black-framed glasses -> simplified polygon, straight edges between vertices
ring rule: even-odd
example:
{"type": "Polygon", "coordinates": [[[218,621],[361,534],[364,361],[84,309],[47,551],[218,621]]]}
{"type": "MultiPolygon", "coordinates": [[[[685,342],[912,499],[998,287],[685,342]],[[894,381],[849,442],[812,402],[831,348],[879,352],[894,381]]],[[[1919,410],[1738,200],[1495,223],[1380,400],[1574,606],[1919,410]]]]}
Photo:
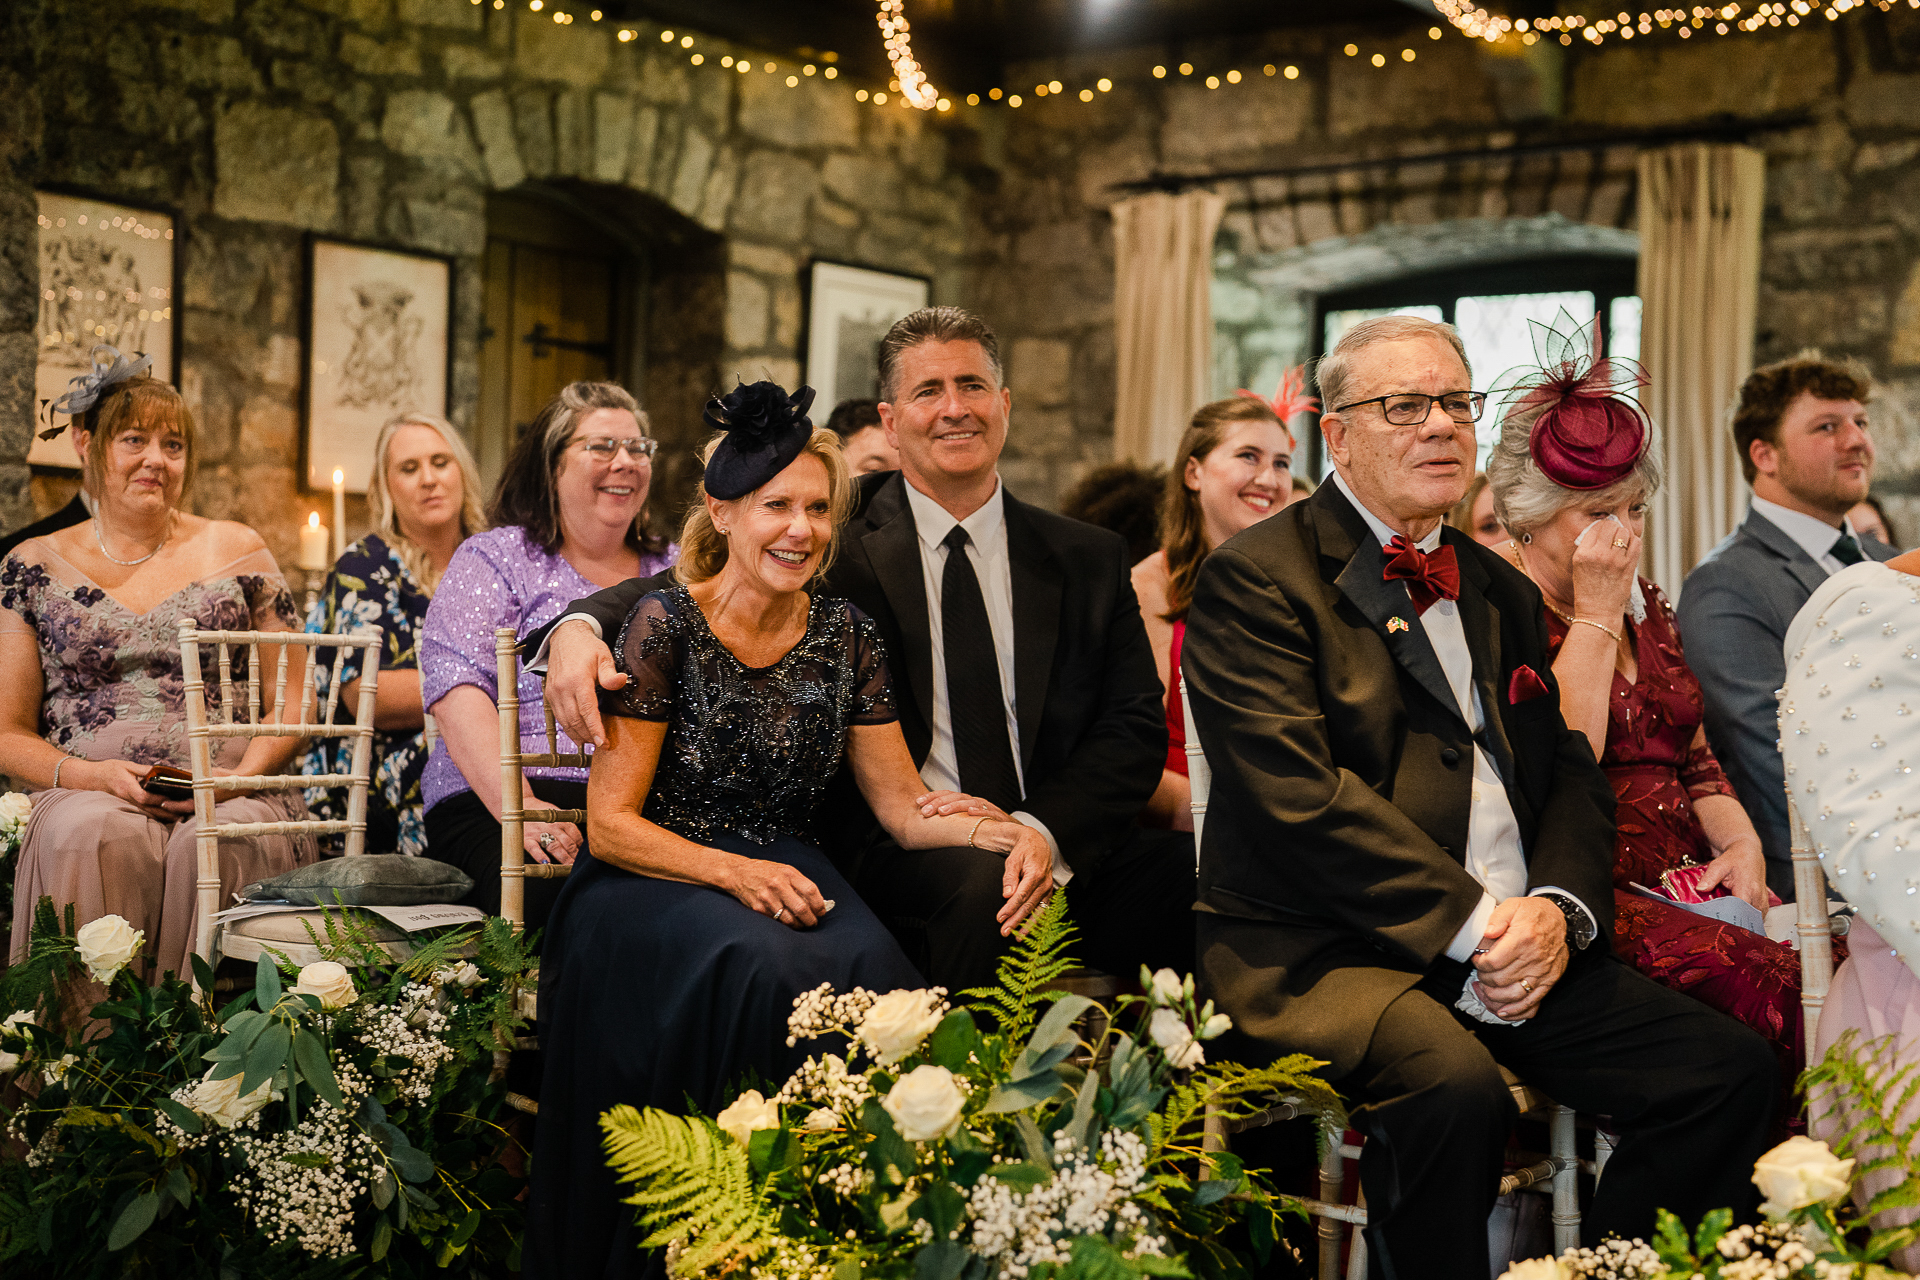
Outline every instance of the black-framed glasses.
{"type": "Polygon", "coordinates": [[[1450,418],[1457,423],[1468,424],[1477,422],[1483,415],[1488,393],[1466,391],[1434,396],[1418,393],[1397,393],[1354,402],[1336,408],[1337,413],[1367,404],[1380,403],[1387,422],[1396,425],[1419,425],[1427,420],[1436,401],[1450,418]]]}
{"type": "Polygon", "coordinates": [[[650,437],[635,437],[619,438],[602,436],[584,439],[580,443],[585,451],[604,461],[612,461],[618,452],[622,450],[635,462],[650,459],[657,451],[658,441],[650,437]]]}

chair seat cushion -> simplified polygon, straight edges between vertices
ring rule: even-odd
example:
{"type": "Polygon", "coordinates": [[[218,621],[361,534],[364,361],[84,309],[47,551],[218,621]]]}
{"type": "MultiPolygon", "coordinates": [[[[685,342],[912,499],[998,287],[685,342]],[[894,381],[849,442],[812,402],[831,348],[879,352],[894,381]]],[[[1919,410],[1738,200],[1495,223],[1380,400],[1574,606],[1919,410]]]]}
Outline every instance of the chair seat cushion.
{"type": "MultiPolygon", "coordinates": [[[[316,910],[280,912],[250,917],[227,924],[227,934],[269,944],[309,944],[316,938],[324,942],[328,937],[325,912],[316,910]]],[[[377,915],[369,912],[354,912],[354,919],[371,941],[384,943],[406,940],[409,934],[377,915]]]]}
{"type": "Polygon", "coordinates": [[[395,854],[330,858],[245,887],[239,896],[254,902],[282,902],[302,906],[411,906],[458,902],[473,888],[473,881],[460,869],[434,859],[395,854]]]}

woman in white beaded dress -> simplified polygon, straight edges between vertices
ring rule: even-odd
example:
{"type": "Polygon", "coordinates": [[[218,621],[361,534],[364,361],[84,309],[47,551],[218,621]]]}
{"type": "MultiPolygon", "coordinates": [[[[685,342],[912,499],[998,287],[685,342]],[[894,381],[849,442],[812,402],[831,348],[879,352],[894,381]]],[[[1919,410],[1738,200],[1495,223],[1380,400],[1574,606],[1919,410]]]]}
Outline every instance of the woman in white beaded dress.
{"type": "MultiPolygon", "coordinates": [[[[1851,1029],[1858,1044],[1885,1040],[1875,1059],[1902,1066],[1920,1061],[1920,793],[1916,793],[1914,768],[1920,767],[1920,551],[1884,563],[1864,562],[1837,572],[1817,589],[1789,627],[1785,643],[1788,671],[1781,703],[1780,729],[1787,784],[1803,829],[1825,868],[1830,889],[1858,909],[1848,939],[1850,956],[1837,970],[1817,1028],[1816,1055],[1823,1055],[1851,1029]]],[[[1838,1115],[1822,1116],[1824,1104],[1816,1098],[1809,1119],[1813,1137],[1830,1137],[1842,1128],[1838,1115]]],[[[1863,1178],[1857,1200],[1894,1185],[1891,1170],[1863,1178]]],[[[1877,1229],[1912,1221],[1920,1211],[1907,1208],[1876,1217],[1877,1229]]],[[[1905,1271],[1920,1269],[1920,1244],[1887,1260],[1905,1271]]],[[[1902,1123],[1920,1117],[1920,1100],[1909,1100],[1902,1123]]]]}

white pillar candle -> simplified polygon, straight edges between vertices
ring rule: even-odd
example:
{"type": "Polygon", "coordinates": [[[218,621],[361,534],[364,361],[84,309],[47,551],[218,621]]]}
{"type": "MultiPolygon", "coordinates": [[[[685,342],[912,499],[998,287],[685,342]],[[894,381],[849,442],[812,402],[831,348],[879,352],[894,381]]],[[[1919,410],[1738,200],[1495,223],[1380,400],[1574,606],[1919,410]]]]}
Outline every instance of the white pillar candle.
{"type": "Polygon", "coordinates": [[[298,567],[306,572],[324,572],[331,562],[329,555],[329,532],[320,522],[319,512],[315,511],[310,513],[308,524],[300,532],[298,567]]]}
{"type": "Polygon", "coordinates": [[[343,468],[335,468],[332,474],[333,490],[333,541],[334,559],[338,559],[344,552],[346,546],[345,539],[345,480],[343,468]]]}

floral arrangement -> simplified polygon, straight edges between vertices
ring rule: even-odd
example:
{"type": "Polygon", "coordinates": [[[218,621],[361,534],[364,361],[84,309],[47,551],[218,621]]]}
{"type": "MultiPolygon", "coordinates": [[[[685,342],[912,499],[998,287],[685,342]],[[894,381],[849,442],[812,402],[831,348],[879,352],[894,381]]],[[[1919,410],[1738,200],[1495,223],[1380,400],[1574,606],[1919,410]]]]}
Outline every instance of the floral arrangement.
{"type": "Polygon", "coordinates": [[[521,1023],[513,1004],[532,963],[522,941],[505,921],[423,942],[406,961],[391,961],[347,913],[327,917],[322,960],[298,969],[261,956],[250,987],[216,1008],[213,972],[196,956],[199,990],[172,976],[150,986],[132,971],[144,937],[116,915],[74,929],[71,907],[62,926],[48,898],[37,907],[29,958],[0,979],[0,1073],[9,1157],[0,1163],[0,1270],[44,1277],[195,1274],[318,1278],[355,1273],[370,1259],[383,1275],[492,1274],[518,1266],[521,1178],[498,1161],[511,1140],[499,1121],[504,1092],[489,1080],[494,1056],[521,1023]],[[83,976],[105,985],[109,996],[82,1019],[72,1016],[83,976]]]}
{"type": "Polygon", "coordinates": [[[825,985],[795,1000],[788,1044],[835,1037],[845,1052],[814,1055],[770,1097],[749,1089],[713,1119],[619,1106],[601,1118],[613,1167],[630,1183],[647,1247],[665,1247],[668,1272],[677,1277],[740,1275],[747,1280],[858,1280],[861,1276],[922,1280],[1128,1280],[1133,1277],[1245,1277],[1250,1253],[1265,1262],[1280,1239],[1280,1216],[1294,1209],[1236,1157],[1203,1142],[1206,1120],[1248,1117],[1277,1095],[1335,1117],[1341,1106],[1308,1057],[1292,1056],[1260,1069],[1205,1062],[1205,1042],[1230,1029],[1230,1019],[1194,1002],[1192,978],[1142,971],[1146,996],[1121,996],[1112,1007],[1045,988],[1070,967],[1064,905],[1055,899],[1001,964],[996,987],[965,992],[971,1004],[953,1008],[942,989],[837,993],[825,985]]]}
{"type": "Polygon", "coordinates": [[[23,843],[31,808],[30,798],[24,793],[8,792],[0,796],[0,932],[10,928],[14,882],[19,851],[23,843]]]}
{"type": "Polygon", "coordinates": [[[1893,1036],[1861,1048],[1851,1031],[1800,1082],[1811,1098],[1828,1100],[1827,1117],[1838,1119],[1837,1152],[1825,1142],[1798,1135],[1760,1156],[1752,1180],[1764,1195],[1762,1224],[1733,1226],[1729,1209],[1708,1213],[1691,1237],[1677,1216],[1661,1211],[1653,1242],[1610,1240],[1597,1247],[1515,1264],[1501,1280],[1784,1280],[1899,1280],[1906,1275],[1883,1264],[1891,1255],[1920,1241],[1920,1223],[1873,1229],[1871,1219],[1888,1210],[1920,1206],[1920,1118],[1906,1114],[1920,1084],[1920,1062],[1900,1062],[1893,1036]],[[1857,1217],[1841,1212],[1856,1183],[1871,1176],[1880,1184],[1857,1217]]]}

